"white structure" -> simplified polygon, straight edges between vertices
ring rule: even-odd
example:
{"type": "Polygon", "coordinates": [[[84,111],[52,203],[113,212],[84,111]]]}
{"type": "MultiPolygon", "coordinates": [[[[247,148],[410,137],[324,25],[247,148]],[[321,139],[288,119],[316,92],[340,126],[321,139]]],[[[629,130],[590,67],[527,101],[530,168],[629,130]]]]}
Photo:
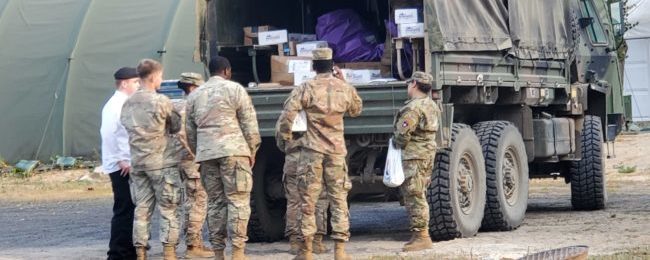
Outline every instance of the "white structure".
{"type": "Polygon", "coordinates": [[[625,33],[624,37],[628,46],[627,57],[625,61],[624,74],[624,95],[632,95],[632,111],[633,121],[650,121],[650,0],[629,0],[628,5],[630,12],[628,19],[631,24],[639,23],[637,25],[625,33]]]}

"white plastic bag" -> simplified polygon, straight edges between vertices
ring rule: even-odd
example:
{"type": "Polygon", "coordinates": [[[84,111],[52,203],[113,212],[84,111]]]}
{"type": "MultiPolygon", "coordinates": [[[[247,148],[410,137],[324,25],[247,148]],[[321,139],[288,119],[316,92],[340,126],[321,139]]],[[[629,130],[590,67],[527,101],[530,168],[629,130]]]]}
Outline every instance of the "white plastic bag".
{"type": "Polygon", "coordinates": [[[392,137],[389,141],[389,145],[387,155],[383,178],[383,183],[388,187],[394,188],[399,186],[405,181],[405,176],[403,171],[401,149],[394,148],[393,141],[392,137]]]}
{"type": "Polygon", "coordinates": [[[292,128],[292,132],[306,132],[307,130],[307,121],[306,114],[304,110],[301,110],[295,118],[293,122],[292,128]]]}

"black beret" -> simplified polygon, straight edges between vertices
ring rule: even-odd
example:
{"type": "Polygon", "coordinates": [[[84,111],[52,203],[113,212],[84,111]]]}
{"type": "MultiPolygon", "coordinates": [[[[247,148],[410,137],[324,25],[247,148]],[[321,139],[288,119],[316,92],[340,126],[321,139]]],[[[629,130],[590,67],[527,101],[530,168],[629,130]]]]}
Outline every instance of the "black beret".
{"type": "Polygon", "coordinates": [[[114,73],[114,76],[115,80],[124,80],[128,79],[137,78],[139,77],[137,72],[136,68],[128,67],[122,67],[114,73]]]}

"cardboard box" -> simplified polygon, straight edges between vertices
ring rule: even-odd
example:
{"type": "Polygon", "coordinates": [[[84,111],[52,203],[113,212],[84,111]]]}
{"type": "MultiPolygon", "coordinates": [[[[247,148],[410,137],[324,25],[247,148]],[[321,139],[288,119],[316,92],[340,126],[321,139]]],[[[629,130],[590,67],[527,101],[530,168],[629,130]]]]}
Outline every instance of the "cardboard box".
{"type": "Polygon", "coordinates": [[[328,47],[328,43],[324,41],[313,41],[311,42],[307,42],[301,43],[296,45],[297,56],[306,57],[311,57],[313,56],[312,51],[315,49],[328,47]]]}
{"type": "Polygon", "coordinates": [[[353,62],[349,63],[340,63],[334,64],[337,66],[342,69],[351,69],[355,70],[362,69],[377,70],[381,70],[382,66],[381,62],[353,62]]]}
{"type": "Polygon", "coordinates": [[[315,78],[317,74],[315,71],[298,71],[294,73],[294,85],[298,86],[307,81],[315,78]]]}
{"type": "Polygon", "coordinates": [[[282,85],[289,86],[294,86],[294,72],[300,72],[311,71],[311,63],[312,59],[307,57],[287,56],[271,56],[271,82],[278,83],[282,85]]]}
{"type": "Polygon", "coordinates": [[[410,9],[396,9],[395,12],[395,23],[398,24],[411,24],[418,23],[418,9],[412,8],[408,8],[410,9]]]}
{"type": "Polygon", "coordinates": [[[381,79],[381,70],[372,70],[366,69],[362,70],[342,69],[343,75],[347,82],[353,84],[366,84],[376,79],[381,79]]]}
{"type": "Polygon", "coordinates": [[[284,43],[288,42],[288,35],[287,30],[274,30],[276,31],[271,31],[259,32],[258,35],[258,45],[264,46],[281,44],[284,43]]]}
{"type": "Polygon", "coordinates": [[[417,23],[413,24],[399,24],[398,27],[398,37],[403,38],[423,38],[425,35],[424,28],[424,24],[422,23],[417,23]]]}
{"type": "Polygon", "coordinates": [[[264,32],[272,30],[274,30],[274,27],[268,25],[265,25],[261,26],[253,26],[245,27],[243,28],[244,34],[244,45],[249,46],[255,45],[258,44],[258,33],[260,32],[264,32]]]}
{"type": "Polygon", "coordinates": [[[296,47],[297,43],[294,41],[288,41],[290,42],[279,44],[278,45],[278,55],[281,56],[296,56],[296,47]]]}
{"type": "Polygon", "coordinates": [[[312,41],[317,41],[317,36],[314,34],[305,34],[289,33],[288,36],[288,40],[291,41],[298,43],[300,43],[312,41]]]}

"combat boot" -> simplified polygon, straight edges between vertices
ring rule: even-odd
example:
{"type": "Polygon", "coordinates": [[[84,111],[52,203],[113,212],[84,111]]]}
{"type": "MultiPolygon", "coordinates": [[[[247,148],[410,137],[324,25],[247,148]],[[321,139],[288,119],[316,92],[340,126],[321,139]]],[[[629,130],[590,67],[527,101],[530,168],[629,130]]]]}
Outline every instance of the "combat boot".
{"type": "Polygon", "coordinates": [[[220,260],[224,260],[226,259],[224,250],[214,250],[214,256],[215,258],[213,259],[220,260]]]}
{"type": "Polygon", "coordinates": [[[163,248],[163,260],[177,260],[176,251],[176,250],[175,246],[171,245],[164,245],[163,248]]]}
{"type": "Polygon", "coordinates": [[[291,235],[289,238],[290,246],[289,253],[293,255],[298,255],[300,251],[301,248],[300,241],[297,235],[291,235]]]}
{"type": "Polygon", "coordinates": [[[318,234],[314,236],[313,243],[313,253],[317,254],[321,254],[325,253],[329,250],[325,245],[323,242],[323,235],[318,235],[318,234]]]}
{"type": "Polygon", "coordinates": [[[247,259],[245,255],[245,248],[243,247],[237,247],[233,246],[232,251],[232,260],[245,260],[247,259]]]}
{"type": "Polygon", "coordinates": [[[211,248],[204,246],[202,239],[201,240],[199,236],[193,236],[190,240],[190,245],[187,246],[187,248],[185,258],[203,258],[216,256],[215,255],[211,248]]]}
{"type": "Polygon", "coordinates": [[[146,247],[138,246],[139,247],[135,247],[136,251],[137,260],[147,260],[147,251],[146,247]]]}
{"type": "Polygon", "coordinates": [[[432,248],[433,244],[428,232],[428,230],[423,230],[421,231],[414,231],[413,234],[413,240],[406,244],[403,248],[403,252],[416,251],[423,250],[432,248]]]}
{"type": "Polygon", "coordinates": [[[305,237],[303,243],[301,243],[301,246],[299,254],[293,259],[296,260],[313,260],[313,253],[312,255],[313,249],[313,238],[309,237],[310,238],[305,237]]]}
{"type": "Polygon", "coordinates": [[[336,240],[335,243],[335,260],[351,260],[351,258],[345,251],[345,243],[344,241],[336,240]]]}

